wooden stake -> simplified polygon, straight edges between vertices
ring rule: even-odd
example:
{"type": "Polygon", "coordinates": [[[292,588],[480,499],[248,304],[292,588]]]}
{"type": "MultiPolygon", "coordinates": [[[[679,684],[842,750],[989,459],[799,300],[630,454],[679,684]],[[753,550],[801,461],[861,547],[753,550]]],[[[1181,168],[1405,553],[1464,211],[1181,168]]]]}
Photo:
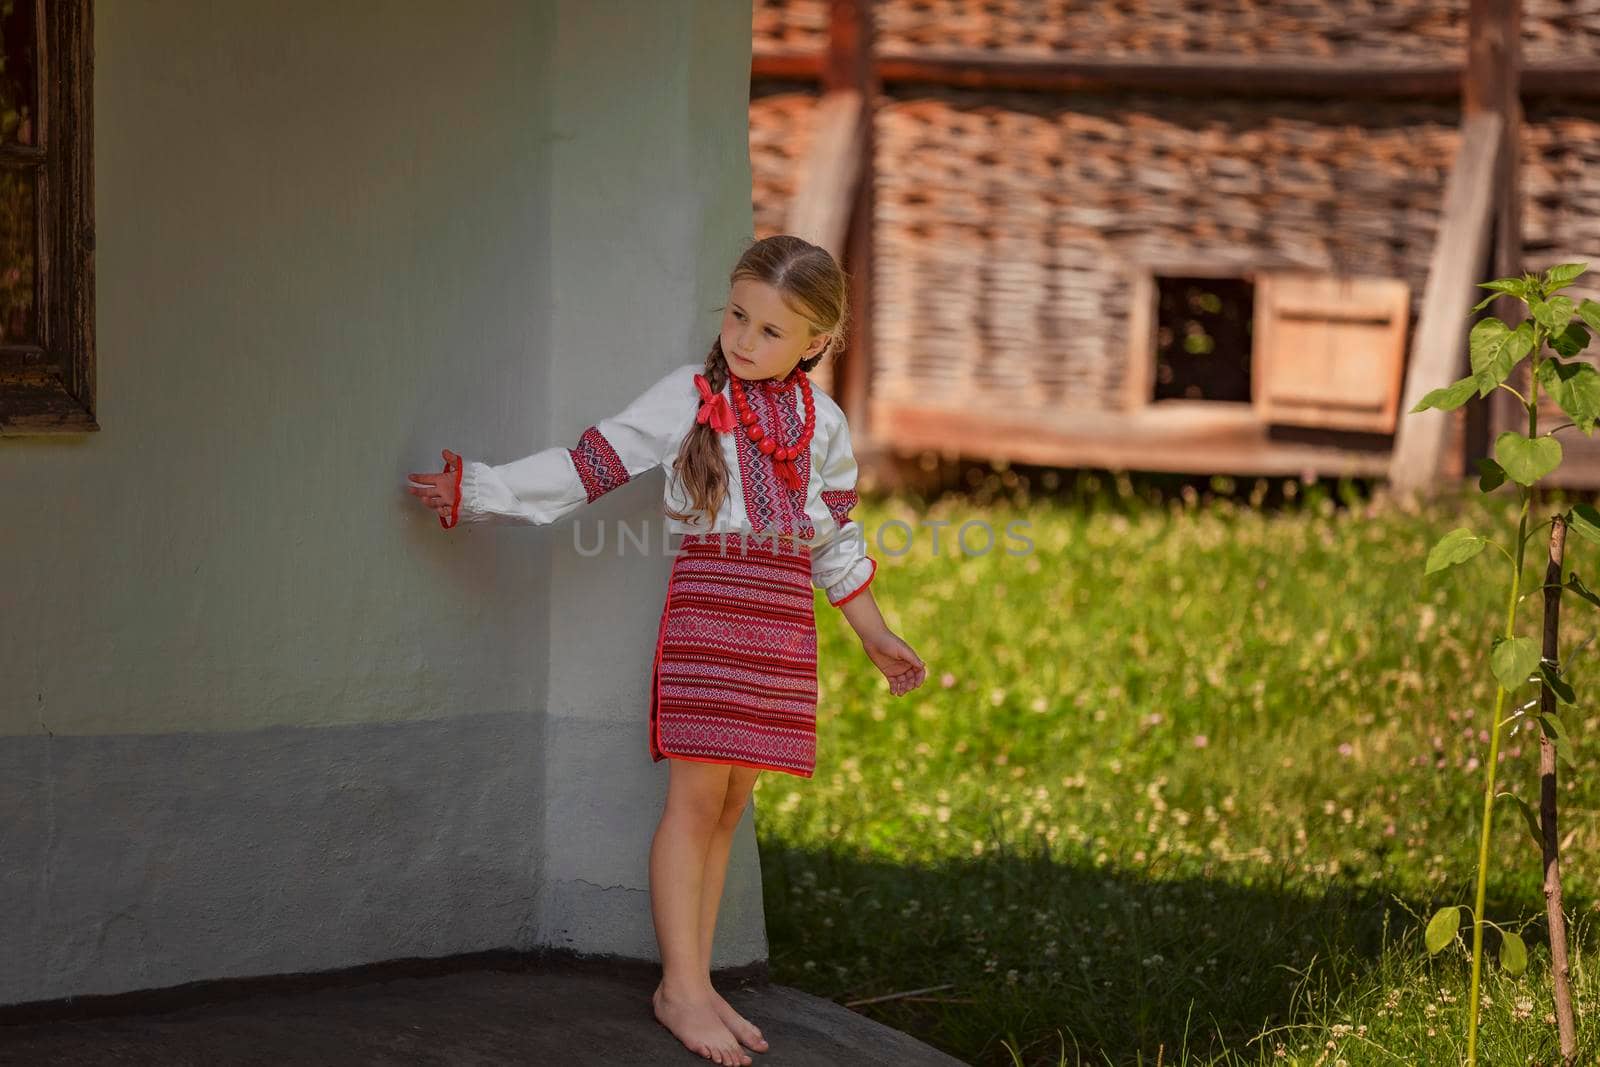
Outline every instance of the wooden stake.
{"type": "MultiPolygon", "coordinates": [[[[1557,818],[1557,755],[1555,742],[1540,728],[1540,827],[1555,1006],[1563,1062],[1570,1067],[1576,1063],[1575,1023],[1570,988],[1570,972],[1559,858],[1561,845],[1559,840],[1557,818]]],[[[1543,641],[1542,654],[1553,674],[1559,674],[1559,618],[1566,523],[1561,513],[1552,518],[1545,586],[1543,641]]],[[[1556,695],[1548,684],[1540,684],[1540,712],[1553,715],[1556,711],[1556,695]]]]}

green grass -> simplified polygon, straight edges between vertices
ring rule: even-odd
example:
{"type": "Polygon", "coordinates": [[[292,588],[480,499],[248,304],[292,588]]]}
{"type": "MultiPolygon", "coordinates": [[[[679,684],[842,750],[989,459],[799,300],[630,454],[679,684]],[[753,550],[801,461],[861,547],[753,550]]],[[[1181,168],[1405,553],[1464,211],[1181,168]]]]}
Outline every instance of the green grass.
{"type": "MultiPolygon", "coordinates": [[[[903,699],[891,697],[843,619],[819,600],[821,706],[817,776],[762,775],[755,799],[773,979],[845,1003],[936,986],[931,992],[857,1007],[973,1064],[1462,1063],[1465,1051],[1467,958],[1461,947],[1427,958],[1419,929],[1436,905],[1471,902],[1486,734],[1495,696],[1488,645],[1502,625],[1509,566],[1493,548],[1465,567],[1423,581],[1422,560],[1434,540],[1458,524],[1511,541],[1516,511],[1503,499],[1378,512],[1349,491],[1284,483],[1282,502],[1182,491],[1163,501],[1119,478],[1118,489],[1028,496],[1009,471],[961,497],[867,501],[855,514],[872,538],[892,518],[917,531],[903,556],[880,551],[875,593],[888,621],[929,663],[928,683],[903,699]],[[953,533],[968,520],[987,522],[1001,538],[988,554],[960,555],[953,533]],[[1005,524],[1016,521],[1033,548],[1011,556],[1005,524]],[[938,555],[923,521],[944,519],[938,555]]],[[[1524,932],[1533,960],[1518,980],[1485,963],[1482,1064],[1556,1063],[1538,853],[1513,806],[1497,809],[1488,917],[1524,932]]],[[[1586,1063],[1600,1050],[1600,978],[1592,963],[1600,825],[1593,775],[1575,782],[1564,768],[1565,893],[1579,951],[1574,979],[1586,1063]]],[[[1525,730],[1503,741],[1499,786],[1536,802],[1537,742],[1525,730]]],[[[1563,654],[1593,639],[1600,613],[1567,597],[1563,654]]],[[[1586,710],[1595,677],[1593,644],[1565,668],[1586,710]]],[[[1589,767],[1596,714],[1570,713],[1580,766],[1589,767]]],[[[1575,538],[1568,546],[1592,586],[1600,551],[1575,538]]],[[[1528,602],[1522,632],[1533,633],[1539,607],[1528,602]]]]}

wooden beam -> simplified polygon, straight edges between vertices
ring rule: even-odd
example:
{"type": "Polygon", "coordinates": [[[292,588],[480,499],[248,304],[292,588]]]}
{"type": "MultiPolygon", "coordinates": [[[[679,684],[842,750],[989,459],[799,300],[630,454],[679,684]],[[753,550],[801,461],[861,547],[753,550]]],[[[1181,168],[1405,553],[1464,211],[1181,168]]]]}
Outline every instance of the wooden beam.
{"type": "MultiPolygon", "coordinates": [[[[873,70],[881,83],[927,83],[973,89],[1004,89],[1058,92],[1142,91],[1189,95],[1281,96],[1457,99],[1463,92],[1464,65],[1456,63],[1353,63],[1335,60],[1252,61],[1229,57],[1184,56],[1152,61],[1097,57],[1031,59],[1000,55],[980,50],[941,50],[938,55],[877,55],[873,70]]],[[[1522,70],[1518,85],[1522,96],[1558,95],[1589,99],[1600,98],[1600,59],[1536,64],[1522,70]]],[[[817,81],[826,63],[818,53],[758,52],[752,58],[753,79],[817,81]]]]}
{"type": "Polygon", "coordinates": [[[796,189],[785,224],[788,231],[828,250],[838,260],[843,261],[845,240],[864,163],[862,149],[864,110],[860,94],[851,88],[826,91],[817,106],[813,136],[807,156],[801,163],[796,189]]]}
{"type": "Polygon", "coordinates": [[[1016,414],[913,406],[887,401],[873,404],[873,420],[895,452],[910,454],[920,451],[1052,466],[1235,475],[1381,477],[1388,469],[1387,441],[1381,437],[1304,431],[1294,440],[1257,419],[1247,404],[1197,400],[1162,400],[1134,412],[1091,410],[1016,414]],[[1368,448],[1342,443],[1359,439],[1371,442],[1368,448]]]}
{"type": "Polygon", "coordinates": [[[1433,409],[1411,414],[1411,409],[1427,392],[1447,385],[1465,374],[1469,310],[1484,293],[1476,288],[1487,262],[1496,193],[1495,184],[1503,142],[1503,120],[1497,111],[1481,111],[1463,119],[1458,149],[1446,184],[1444,204],[1431,257],[1417,329],[1410,356],[1390,470],[1390,489],[1398,493],[1427,492],[1437,488],[1453,413],[1433,409]]]}

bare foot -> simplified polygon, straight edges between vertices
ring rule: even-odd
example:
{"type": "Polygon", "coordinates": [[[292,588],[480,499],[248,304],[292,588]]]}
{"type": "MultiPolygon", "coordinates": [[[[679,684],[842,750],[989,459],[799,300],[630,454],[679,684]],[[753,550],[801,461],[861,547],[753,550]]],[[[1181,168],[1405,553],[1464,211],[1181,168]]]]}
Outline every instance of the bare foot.
{"type": "Polygon", "coordinates": [[[769,1047],[758,1028],[739,1013],[717,992],[713,989],[713,1004],[719,1018],[743,1045],[759,1052],[769,1051],[769,1047]]]}
{"type": "Polygon", "coordinates": [[[657,1020],[670,1031],[691,1051],[725,1067],[747,1067],[752,1061],[739,1046],[737,1038],[718,1017],[712,998],[704,994],[694,995],[670,994],[662,982],[653,992],[652,1001],[657,1020]]]}

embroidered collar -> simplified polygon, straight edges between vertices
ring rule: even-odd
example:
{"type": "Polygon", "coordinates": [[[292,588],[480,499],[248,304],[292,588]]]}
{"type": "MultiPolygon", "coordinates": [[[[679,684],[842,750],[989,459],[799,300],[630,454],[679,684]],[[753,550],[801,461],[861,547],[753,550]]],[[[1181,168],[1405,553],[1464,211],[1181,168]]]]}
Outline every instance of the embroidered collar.
{"type": "Polygon", "coordinates": [[[786,392],[795,387],[805,372],[797,364],[783,380],[762,379],[760,383],[762,390],[769,394],[777,394],[786,392]]]}

